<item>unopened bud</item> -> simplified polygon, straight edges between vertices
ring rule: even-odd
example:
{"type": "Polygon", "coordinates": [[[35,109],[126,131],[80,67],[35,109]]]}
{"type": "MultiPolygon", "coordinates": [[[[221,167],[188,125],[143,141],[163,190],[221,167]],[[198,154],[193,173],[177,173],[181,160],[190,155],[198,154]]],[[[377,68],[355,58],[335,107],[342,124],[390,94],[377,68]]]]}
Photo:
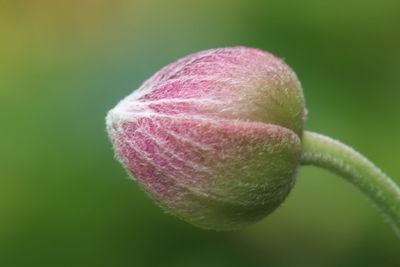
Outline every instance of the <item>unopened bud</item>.
{"type": "Polygon", "coordinates": [[[161,207],[183,219],[202,228],[225,230],[237,229],[254,222],[269,214],[284,201],[294,184],[301,152],[301,138],[304,122],[304,101],[301,86],[295,74],[283,61],[268,53],[257,49],[241,47],[233,47],[203,51],[190,55],[167,66],[157,73],[109,112],[107,116],[107,129],[118,159],[143,188],[161,207]]]}

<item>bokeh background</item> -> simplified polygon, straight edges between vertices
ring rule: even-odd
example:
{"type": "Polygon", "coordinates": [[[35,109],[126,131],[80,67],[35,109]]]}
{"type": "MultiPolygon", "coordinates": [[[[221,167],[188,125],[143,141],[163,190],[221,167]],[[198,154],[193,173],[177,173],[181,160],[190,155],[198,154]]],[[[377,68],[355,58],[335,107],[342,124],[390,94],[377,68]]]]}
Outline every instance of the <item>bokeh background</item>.
{"type": "Polygon", "coordinates": [[[272,1],[237,0],[168,1],[158,0],[48,0],[14,1],[2,0],[0,6],[0,266],[10,267],[29,266],[186,266],[271,266],[276,267],[297,266],[400,266],[400,241],[369,202],[347,182],[325,171],[310,167],[302,168],[296,187],[282,207],[260,223],[239,232],[225,233],[199,230],[161,211],[131,180],[113,156],[113,151],[105,133],[104,118],[107,111],[161,67],[190,53],[209,48],[238,45],[257,47],[271,52],[283,58],[295,69],[304,87],[309,113],[306,128],[340,139],[365,154],[399,183],[400,116],[400,1],[349,0],[345,1],[290,0],[272,1]]]}

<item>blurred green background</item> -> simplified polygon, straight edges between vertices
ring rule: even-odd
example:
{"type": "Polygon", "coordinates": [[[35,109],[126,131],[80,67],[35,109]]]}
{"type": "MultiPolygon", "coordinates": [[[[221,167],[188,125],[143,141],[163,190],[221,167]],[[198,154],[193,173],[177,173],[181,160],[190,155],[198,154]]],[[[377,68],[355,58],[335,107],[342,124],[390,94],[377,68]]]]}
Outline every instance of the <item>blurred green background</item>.
{"type": "Polygon", "coordinates": [[[295,69],[304,87],[309,113],[306,128],[338,138],[366,155],[399,183],[400,113],[400,1],[320,1],[306,0],[256,1],[250,0],[156,1],[86,0],[52,1],[48,0],[16,1],[0,1],[0,266],[10,267],[19,266],[229,266],[400,266],[400,240],[366,199],[344,180],[319,169],[308,167],[302,169],[297,185],[283,206],[263,221],[240,232],[224,233],[199,230],[161,211],[128,176],[113,156],[113,151],[105,133],[104,118],[107,111],[161,67],[190,53],[209,48],[238,45],[257,47],[271,52],[283,58],[295,69]]]}

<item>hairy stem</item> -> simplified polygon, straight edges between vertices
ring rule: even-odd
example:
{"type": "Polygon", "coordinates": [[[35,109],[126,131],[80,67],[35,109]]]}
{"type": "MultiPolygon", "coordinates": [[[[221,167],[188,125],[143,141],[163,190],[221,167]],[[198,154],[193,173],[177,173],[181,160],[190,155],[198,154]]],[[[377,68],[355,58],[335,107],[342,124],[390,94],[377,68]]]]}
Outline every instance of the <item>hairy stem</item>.
{"type": "Polygon", "coordinates": [[[314,165],[328,170],[341,176],[351,183],[368,197],[373,203],[383,214],[400,237],[400,188],[386,175],[372,163],[359,153],[344,144],[325,136],[319,134],[305,131],[303,138],[303,146],[302,165],[314,165]]]}

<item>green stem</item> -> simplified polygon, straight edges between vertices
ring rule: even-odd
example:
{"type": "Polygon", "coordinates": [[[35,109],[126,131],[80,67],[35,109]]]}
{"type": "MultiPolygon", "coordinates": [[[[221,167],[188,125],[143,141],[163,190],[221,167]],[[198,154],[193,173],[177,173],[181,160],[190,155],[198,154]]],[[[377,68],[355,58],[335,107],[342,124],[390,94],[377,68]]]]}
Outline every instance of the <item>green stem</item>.
{"type": "Polygon", "coordinates": [[[302,165],[313,165],[324,168],[343,177],[351,183],[368,197],[373,203],[384,215],[388,221],[393,227],[396,233],[400,236],[400,188],[386,175],[372,163],[363,156],[349,147],[337,141],[325,136],[315,133],[309,132],[305,132],[302,139],[303,146],[302,165]]]}

